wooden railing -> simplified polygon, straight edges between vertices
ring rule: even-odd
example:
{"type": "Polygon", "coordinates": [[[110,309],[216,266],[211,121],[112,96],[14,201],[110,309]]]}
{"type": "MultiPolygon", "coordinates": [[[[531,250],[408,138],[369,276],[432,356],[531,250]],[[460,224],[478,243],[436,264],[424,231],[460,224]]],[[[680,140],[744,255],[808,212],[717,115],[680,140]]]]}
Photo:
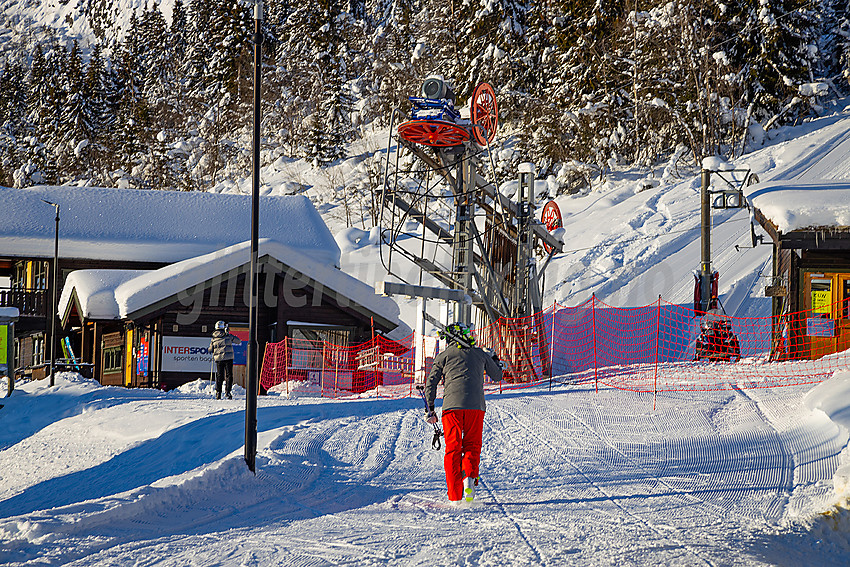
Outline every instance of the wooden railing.
{"type": "Polygon", "coordinates": [[[16,307],[19,311],[21,317],[43,317],[47,315],[48,303],[46,290],[0,289],[0,307],[16,307]]]}

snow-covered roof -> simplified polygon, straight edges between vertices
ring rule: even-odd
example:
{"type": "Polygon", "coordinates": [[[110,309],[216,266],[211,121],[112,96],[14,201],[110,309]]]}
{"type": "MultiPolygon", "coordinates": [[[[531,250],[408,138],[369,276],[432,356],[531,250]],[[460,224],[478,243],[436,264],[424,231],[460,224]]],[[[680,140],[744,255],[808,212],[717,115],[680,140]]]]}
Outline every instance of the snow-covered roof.
{"type": "MultiPolygon", "coordinates": [[[[247,195],[168,191],[41,186],[25,189],[0,188],[0,201],[3,205],[0,221],[0,256],[52,258],[54,253],[55,210],[42,199],[60,205],[59,257],[125,261],[176,262],[219,250],[250,239],[251,197],[247,195]]],[[[266,196],[260,198],[260,237],[269,238],[331,265],[339,266],[340,252],[332,235],[309,198],[300,196],[266,196]]]]}
{"type": "Polygon", "coordinates": [[[75,292],[81,315],[89,319],[120,319],[126,310],[121,307],[116,291],[123,284],[136,278],[151,273],[147,270],[116,270],[104,269],[102,270],[78,270],[68,274],[58,307],[60,317],[66,311],[72,292],[75,292]]]}
{"type": "Polygon", "coordinates": [[[765,217],[773,223],[781,233],[810,228],[843,228],[850,227],[850,183],[846,182],[795,183],[791,181],[778,181],[755,184],[745,189],[746,196],[753,206],[759,209],[765,217]]]}
{"type": "MultiPolygon", "coordinates": [[[[247,265],[250,261],[250,242],[247,241],[218,251],[172,264],[156,270],[77,270],[68,275],[58,306],[58,312],[61,317],[67,312],[71,298],[75,296],[82,317],[89,319],[122,319],[156,303],[172,297],[223,274],[247,265]]],[[[376,295],[371,287],[323,261],[281,243],[268,239],[261,239],[258,251],[260,259],[267,257],[321,284],[325,290],[346,297],[352,307],[360,306],[394,324],[404,326],[400,321],[398,306],[391,298],[376,295]]]]}

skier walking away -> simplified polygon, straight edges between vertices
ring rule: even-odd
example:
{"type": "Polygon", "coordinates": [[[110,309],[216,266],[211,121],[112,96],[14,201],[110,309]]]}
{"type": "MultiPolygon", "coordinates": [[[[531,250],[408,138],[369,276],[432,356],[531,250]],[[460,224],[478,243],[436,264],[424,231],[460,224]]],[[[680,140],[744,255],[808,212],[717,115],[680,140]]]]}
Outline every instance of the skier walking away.
{"type": "Polygon", "coordinates": [[[241,345],[241,340],[237,337],[229,333],[227,324],[223,321],[218,321],[215,325],[215,329],[212,335],[210,347],[216,366],[217,371],[216,378],[216,399],[221,399],[222,385],[226,379],[225,394],[227,399],[232,399],[231,391],[233,380],[234,345],[241,345]]]}
{"type": "Polygon", "coordinates": [[[449,501],[460,502],[463,497],[469,502],[473,500],[475,488],[478,482],[480,456],[482,445],[483,422],[485,413],[484,384],[485,370],[491,381],[501,381],[502,368],[496,355],[476,347],[468,326],[454,322],[439,334],[450,342],[447,348],[436,356],[425,384],[425,395],[429,410],[425,420],[429,423],[436,423],[435,401],[439,381],[444,381],[442,417],[445,439],[444,464],[449,501]]]}

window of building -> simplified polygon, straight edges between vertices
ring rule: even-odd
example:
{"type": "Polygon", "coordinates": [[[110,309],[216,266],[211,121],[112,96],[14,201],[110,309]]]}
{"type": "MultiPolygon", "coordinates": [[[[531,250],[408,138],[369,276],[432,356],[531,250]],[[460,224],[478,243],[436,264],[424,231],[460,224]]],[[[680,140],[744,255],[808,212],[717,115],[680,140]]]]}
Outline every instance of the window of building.
{"type": "Polygon", "coordinates": [[[843,279],[843,289],[842,296],[843,312],[842,317],[846,319],[850,317],[850,279],[843,279]]]}
{"type": "Polygon", "coordinates": [[[43,290],[47,288],[47,279],[48,263],[41,261],[35,261],[31,263],[33,272],[32,283],[33,289],[38,290],[43,290]]]}
{"type": "Polygon", "coordinates": [[[20,290],[26,288],[26,266],[24,262],[17,262],[15,265],[15,270],[13,276],[11,280],[11,288],[20,290]]]}
{"type": "Polygon", "coordinates": [[[114,372],[122,371],[123,355],[123,350],[121,346],[115,346],[117,347],[104,348],[103,353],[103,373],[114,372]]]}
{"type": "Polygon", "coordinates": [[[828,318],[832,311],[832,278],[811,278],[811,306],[812,316],[819,316],[828,318]]]}
{"type": "Polygon", "coordinates": [[[35,365],[41,364],[45,362],[45,356],[44,349],[45,339],[44,335],[38,335],[33,337],[33,349],[32,364],[35,365]]]}

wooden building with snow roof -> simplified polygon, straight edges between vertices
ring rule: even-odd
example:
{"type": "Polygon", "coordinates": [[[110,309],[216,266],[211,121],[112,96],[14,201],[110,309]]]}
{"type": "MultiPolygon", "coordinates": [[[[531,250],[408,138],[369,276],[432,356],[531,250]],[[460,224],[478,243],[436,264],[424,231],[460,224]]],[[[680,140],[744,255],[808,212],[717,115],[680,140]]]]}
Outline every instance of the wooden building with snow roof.
{"type": "Polygon", "coordinates": [[[765,294],[772,298],[773,323],[771,353],[774,359],[818,358],[850,348],[850,183],[827,181],[820,183],[795,183],[791,181],[775,181],[752,185],[747,190],[747,198],[753,206],[754,216],[773,241],[773,264],[772,281],[765,288],[765,294]]]}
{"type": "MultiPolygon", "coordinates": [[[[50,312],[61,316],[61,338],[67,336],[76,358],[94,365],[95,376],[104,383],[170,387],[199,377],[187,359],[163,359],[164,354],[188,351],[208,341],[216,320],[226,320],[237,335],[248,320],[244,285],[249,261],[250,196],[206,193],[61,187],[38,187],[26,189],[0,188],[6,214],[0,221],[0,273],[9,283],[0,293],[0,306],[17,306],[21,314],[17,331],[17,367],[42,377],[49,354],[50,312]],[[59,306],[50,308],[54,238],[54,209],[41,200],[60,204],[59,245],[59,306]]],[[[398,309],[392,300],[375,295],[370,287],[339,271],[340,249],[312,203],[304,196],[265,196],[260,203],[261,268],[258,337],[260,345],[289,336],[322,337],[341,342],[354,342],[399,328],[398,309]]]]}

